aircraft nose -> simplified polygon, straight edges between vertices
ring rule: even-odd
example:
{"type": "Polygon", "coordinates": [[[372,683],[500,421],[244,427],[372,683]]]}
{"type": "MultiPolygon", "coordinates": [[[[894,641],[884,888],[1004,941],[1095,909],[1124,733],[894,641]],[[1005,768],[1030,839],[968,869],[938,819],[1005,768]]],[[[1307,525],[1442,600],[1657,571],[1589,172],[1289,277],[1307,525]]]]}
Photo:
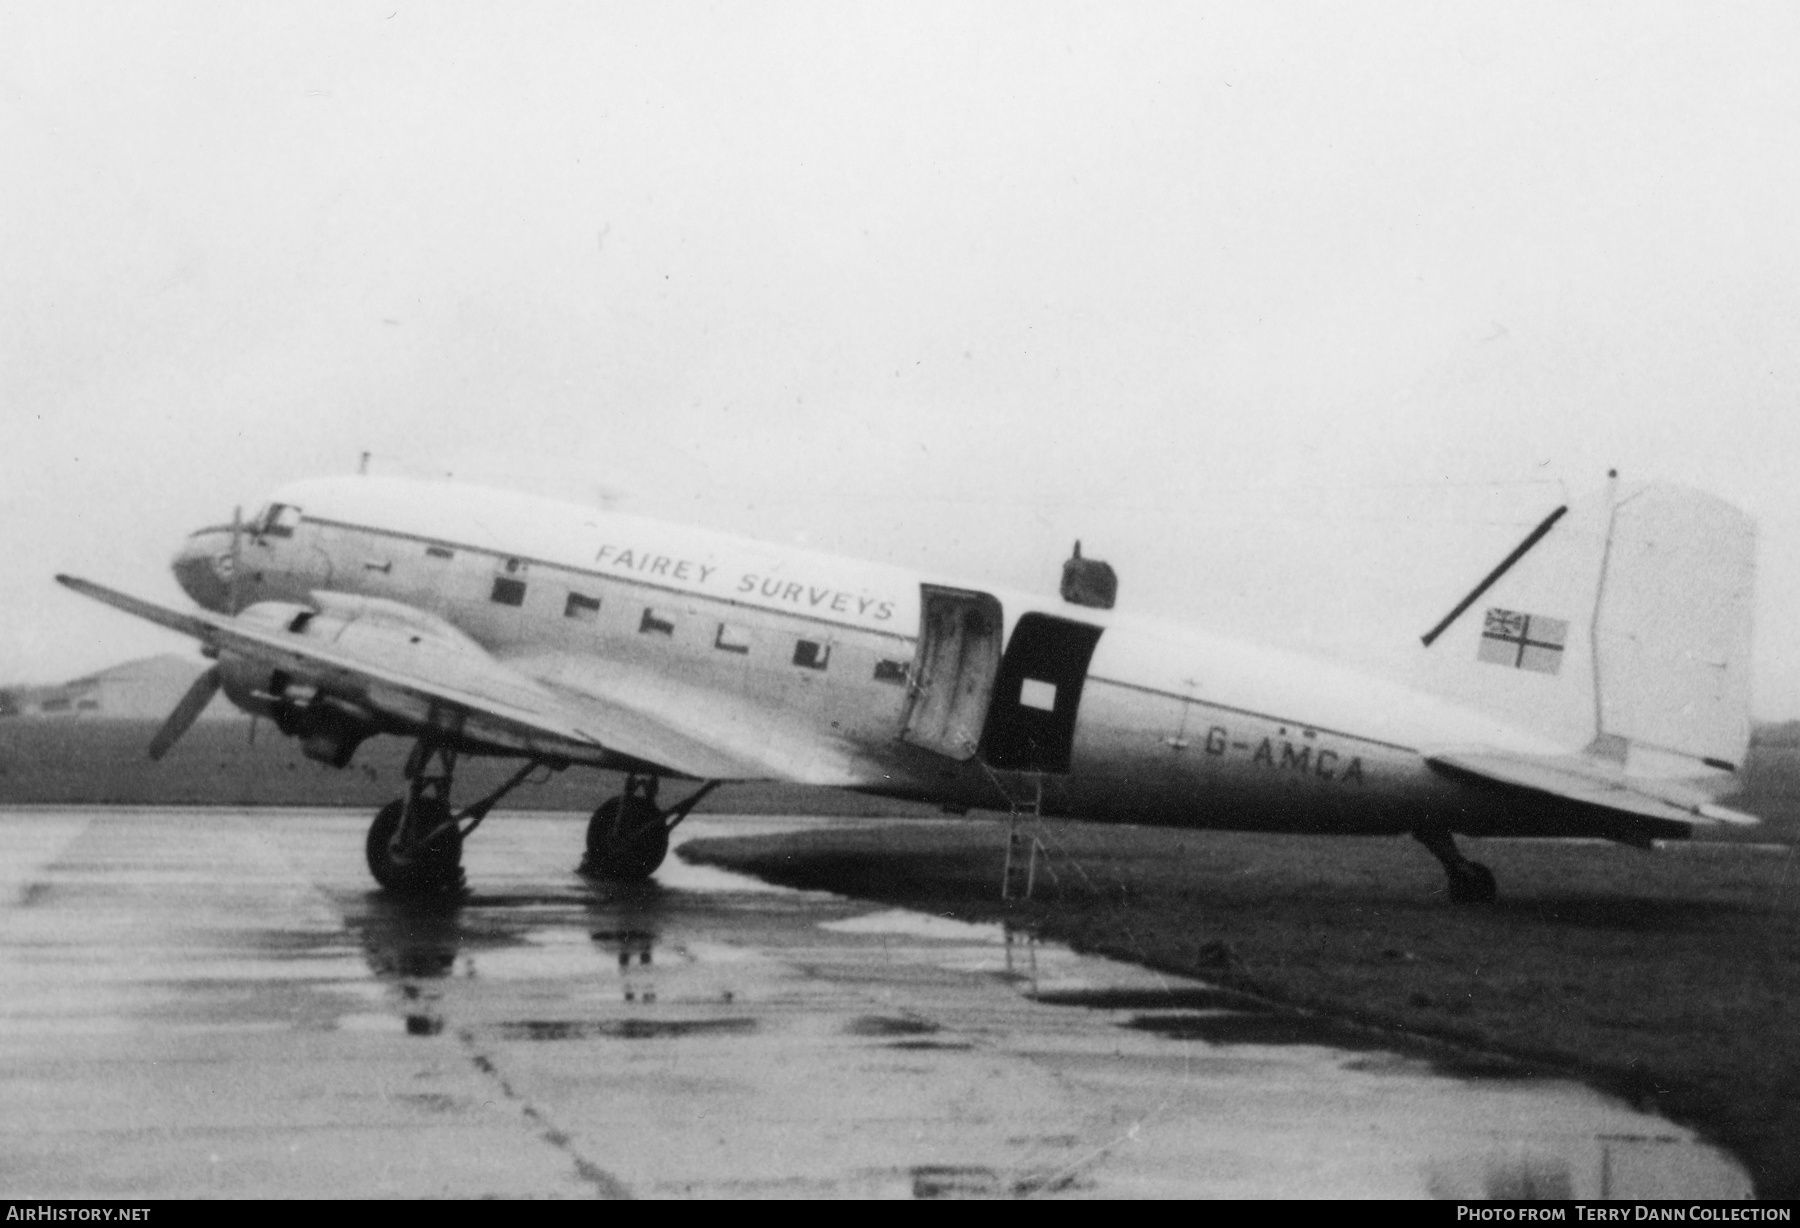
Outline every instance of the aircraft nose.
{"type": "Polygon", "coordinates": [[[229,528],[212,527],[193,532],[176,553],[171,563],[172,570],[182,589],[198,604],[209,611],[226,612],[231,598],[231,578],[233,567],[232,534],[229,528]]]}

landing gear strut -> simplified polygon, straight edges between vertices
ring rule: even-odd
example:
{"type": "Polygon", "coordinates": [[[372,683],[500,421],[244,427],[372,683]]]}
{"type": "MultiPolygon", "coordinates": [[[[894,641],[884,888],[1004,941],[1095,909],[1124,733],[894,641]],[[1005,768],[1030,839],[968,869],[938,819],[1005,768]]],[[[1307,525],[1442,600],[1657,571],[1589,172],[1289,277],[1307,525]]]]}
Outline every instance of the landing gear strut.
{"type": "Polygon", "coordinates": [[[1462,857],[1450,832],[1440,829],[1416,830],[1413,834],[1443,865],[1448,877],[1449,896],[1453,903],[1492,903],[1497,895],[1496,879],[1487,866],[1462,857]]]}
{"type": "Polygon", "coordinates": [[[416,896],[449,896],[462,892],[465,880],[460,862],[464,838],[476,828],[497,802],[543,764],[531,759],[495,791],[460,812],[454,811],[449,799],[457,755],[454,749],[420,739],[406,764],[407,798],[388,803],[376,815],[366,837],[365,852],[370,872],[382,887],[397,894],[416,896]]]}
{"type": "Polygon", "coordinates": [[[586,836],[586,854],[580,868],[582,873],[624,881],[642,881],[648,879],[662,863],[668,851],[670,832],[688,815],[696,804],[722,782],[710,781],[678,805],[663,811],[656,802],[660,778],[652,774],[628,773],[623,794],[604,802],[591,817],[586,836]]]}

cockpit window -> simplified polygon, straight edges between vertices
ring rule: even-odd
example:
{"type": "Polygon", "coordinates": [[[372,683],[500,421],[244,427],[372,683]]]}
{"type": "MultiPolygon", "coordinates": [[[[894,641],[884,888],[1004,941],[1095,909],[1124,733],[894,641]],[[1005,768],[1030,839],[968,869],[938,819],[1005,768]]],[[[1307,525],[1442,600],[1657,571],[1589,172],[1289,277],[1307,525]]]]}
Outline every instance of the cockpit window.
{"type": "Polygon", "coordinates": [[[301,509],[295,506],[276,503],[269,505],[258,518],[254,530],[255,534],[279,537],[291,537],[301,518],[301,509]]]}

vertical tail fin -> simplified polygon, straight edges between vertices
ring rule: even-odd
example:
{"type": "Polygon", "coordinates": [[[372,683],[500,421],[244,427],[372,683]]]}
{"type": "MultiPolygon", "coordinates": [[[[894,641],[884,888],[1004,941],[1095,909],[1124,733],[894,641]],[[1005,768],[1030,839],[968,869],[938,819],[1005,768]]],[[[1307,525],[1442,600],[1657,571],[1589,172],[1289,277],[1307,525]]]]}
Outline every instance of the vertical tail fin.
{"type": "Polygon", "coordinates": [[[1741,765],[1749,738],[1749,681],[1754,573],[1754,525],[1743,512],[1708,494],[1669,485],[1652,485],[1620,498],[1614,508],[1594,630],[1599,700],[1595,750],[1615,758],[1624,753],[1628,770],[1650,776],[1741,765]]]}
{"type": "Polygon", "coordinates": [[[1746,515],[1710,494],[1668,484],[1646,484],[1575,502],[1429,645],[1428,677],[1435,690],[1577,750],[1614,760],[1636,775],[1690,776],[1741,764],[1749,736],[1748,708],[1755,527],[1746,515]]]}

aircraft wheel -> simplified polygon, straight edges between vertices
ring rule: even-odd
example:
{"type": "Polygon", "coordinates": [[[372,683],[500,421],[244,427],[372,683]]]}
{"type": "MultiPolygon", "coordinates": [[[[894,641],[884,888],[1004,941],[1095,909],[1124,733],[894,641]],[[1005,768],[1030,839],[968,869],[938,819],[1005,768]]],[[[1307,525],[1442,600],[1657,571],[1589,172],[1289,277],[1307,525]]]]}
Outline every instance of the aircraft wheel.
{"type": "MultiPolygon", "coordinates": [[[[404,802],[394,800],[377,813],[369,829],[365,845],[366,859],[372,875],[382,887],[397,894],[416,895],[444,894],[460,890],[465,883],[460,862],[462,842],[461,832],[452,827],[440,835],[427,847],[399,854],[391,845],[404,813],[404,802]]],[[[428,825],[440,823],[449,816],[448,807],[441,801],[421,801],[419,818],[428,825]]]]}
{"type": "Polygon", "coordinates": [[[623,881],[640,881],[648,879],[662,863],[668,851],[669,833],[667,824],[658,808],[645,798],[635,796],[614,797],[601,805],[594,814],[587,829],[586,856],[582,867],[585,872],[623,881]]]}
{"type": "Polygon", "coordinates": [[[1450,877],[1450,900],[1455,903],[1492,903],[1497,897],[1497,882],[1491,870],[1483,864],[1475,862],[1467,862],[1450,877]]]}

